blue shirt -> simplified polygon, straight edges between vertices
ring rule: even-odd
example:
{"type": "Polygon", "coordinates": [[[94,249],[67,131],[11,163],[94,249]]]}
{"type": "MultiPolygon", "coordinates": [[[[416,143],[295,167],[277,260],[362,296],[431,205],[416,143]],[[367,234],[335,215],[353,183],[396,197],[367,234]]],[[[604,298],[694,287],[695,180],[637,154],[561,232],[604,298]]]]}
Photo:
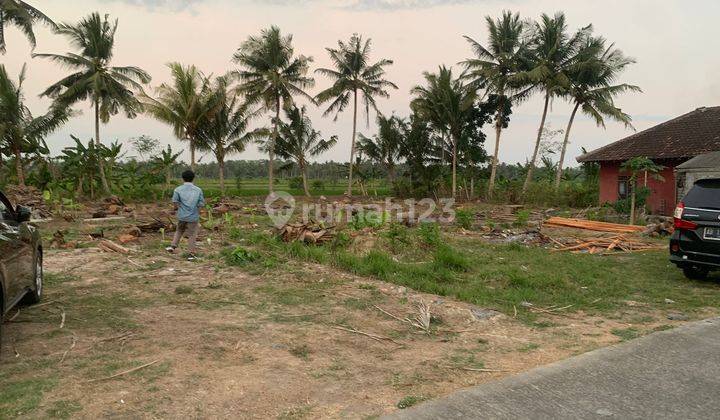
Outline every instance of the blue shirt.
{"type": "Polygon", "coordinates": [[[179,221],[184,222],[195,222],[199,221],[199,208],[206,206],[202,189],[189,182],[186,182],[182,185],[177,187],[174,191],[172,201],[178,204],[178,209],[177,216],[179,221]]]}

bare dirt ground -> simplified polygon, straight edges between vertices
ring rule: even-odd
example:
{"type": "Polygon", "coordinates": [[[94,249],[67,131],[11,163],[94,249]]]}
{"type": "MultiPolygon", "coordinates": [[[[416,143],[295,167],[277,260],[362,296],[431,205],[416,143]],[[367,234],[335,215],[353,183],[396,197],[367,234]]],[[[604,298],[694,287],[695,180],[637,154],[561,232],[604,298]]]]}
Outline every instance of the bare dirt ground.
{"type": "MultiPolygon", "coordinates": [[[[486,319],[472,314],[481,308],[451,299],[422,293],[371,278],[363,278],[317,264],[300,262],[251,274],[211,257],[192,262],[164,253],[159,233],[130,244],[131,254],[105,253],[93,246],[45,252],[46,282],[44,304],[20,309],[5,326],[2,378],[12,378],[6,396],[0,396],[0,417],[155,418],[203,417],[222,418],[371,418],[419,400],[440,397],[458,389],[493,380],[620,341],[616,332],[640,323],[645,331],[680,323],[650,316],[629,304],[627,311],[603,318],[578,312],[541,315],[534,323],[523,322],[512,314],[491,313],[486,319]],[[433,320],[429,333],[398,319],[418,315],[418,301],[429,305],[433,320]]],[[[55,224],[52,229],[95,230],[99,227],[73,223],[55,224]]]]}

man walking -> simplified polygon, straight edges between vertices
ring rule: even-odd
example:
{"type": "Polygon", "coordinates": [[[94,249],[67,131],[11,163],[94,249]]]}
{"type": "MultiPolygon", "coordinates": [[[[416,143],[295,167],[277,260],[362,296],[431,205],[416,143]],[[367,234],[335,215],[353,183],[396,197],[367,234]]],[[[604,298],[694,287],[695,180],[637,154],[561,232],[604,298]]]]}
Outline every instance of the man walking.
{"type": "Polygon", "coordinates": [[[184,234],[187,234],[188,240],[188,261],[195,261],[197,252],[196,243],[199,227],[199,209],[205,206],[204,195],[202,189],[193,184],[195,176],[194,171],[188,170],[182,173],[184,184],[176,188],[173,193],[172,202],[177,213],[178,223],[174,238],[171,245],[165,249],[171,253],[175,252],[184,234]]]}

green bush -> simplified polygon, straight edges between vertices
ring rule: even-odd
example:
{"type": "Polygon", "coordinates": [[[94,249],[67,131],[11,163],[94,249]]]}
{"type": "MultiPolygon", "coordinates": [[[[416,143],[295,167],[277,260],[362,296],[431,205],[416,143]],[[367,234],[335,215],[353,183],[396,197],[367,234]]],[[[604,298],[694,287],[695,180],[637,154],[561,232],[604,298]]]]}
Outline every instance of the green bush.
{"type": "Polygon", "coordinates": [[[290,189],[302,189],[303,187],[303,182],[302,177],[295,177],[290,179],[289,178],[288,185],[290,189]]]}
{"type": "Polygon", "coordinates": [[[317,191],[321,191],[325,190],[325,182],[319,179],[317,180],[312,181],[311,187],[312,189],[317,191]]]}
{"type": "Polygon", "coordinates": [[[418,228],[418,234],[425,244],[433,246],[440,244],[441,240],[439,224],[435,223],[421,223],[418,228]]]}
{"type": "Polygon", "coordinates": [[[455,213],[455,223],[462,228],[467,230],[471,229],[475,218],[475,214],[471,211],[467,210],[459,209],[455,213]]]}

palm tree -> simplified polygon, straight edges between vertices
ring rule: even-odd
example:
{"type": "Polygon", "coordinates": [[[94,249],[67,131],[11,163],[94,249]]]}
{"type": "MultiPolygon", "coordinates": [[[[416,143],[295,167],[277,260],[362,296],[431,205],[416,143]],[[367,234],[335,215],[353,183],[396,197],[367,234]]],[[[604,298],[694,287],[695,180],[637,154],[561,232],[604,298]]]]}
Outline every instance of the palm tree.
{"type": "Polygon", "coordinates": [[[47,16],[40,11],[21,0],[0,0],[0,53],[4,54],[6,51],[6,43],[4,34],[4,30],[7,25],[13,25],[19,28],[23,32],[33,48],[36,46],[36,40],[33,28],[34,23],[39,21],[48,25],[54,28],[56,27],[55,23],[47,16]]]}
{"type": "Polygon", "coordinates": [[[477,98],[476,90],[473,86],[464,83],[465,74],[453,79],[452,70],[442,65],[437,73],[423,73],[426,81],[426,86],[416,86],[410,92],[417,96],[411,103],[411,108],[428,121],[437,120],[447,132],[452,144],[452,197],[455,197],[457,189],[457,166],[458,144],[469,119],[473,114],[474,103],[477,98]]]}
{"type": "Polygon", "coordinates": [[[17,83],[11,80],[4,65],[0,64],[0,146],[14,155],[18,185],[25,186],[25,177],[22,158],[23,153],[49,152],[43,138],[66,123],[71,114],[67,108],[54,107],[45,115],[34,117],[24,102],[24,95],[22,91],[26,73],[26,65],[22,67],[17,83]]]}
{"type": "Polygon", "coordinates": [[[480,88],[484,87],[489,95],[494,95],[496,104],[495,119],[495,148],[491,166],[491,172],[488,185],[488,197],[492,197],[497,171],[501,132],[507,125],[507,121],[512,103],[524,97],[527,91],[513,82],[513,78],[522,70],[527,58],[528,52],[524,37],[526,26],[520,18],[519,14],[504,11],[501,18],[494,20],[490,17],[486,17],[486,23],[489,34],[487,48],[466,35],[465,39],[469,42],[476,57],[462,62],[469,71],[467,76],[473,80],[473,84],[480,88]]]}
{"type": "Polygon", "coordinates": [[[400,156],[400,149],[403,142],[403,138],[405,126],[404,121],[394,116],[388,117],[378,114],[377,118],[378,130],[378,134],[369,139],[360,133],[359,138],[358,149],[370,159],[386,167],[388,177],[388,181],[391,186],[395,181],[395,168],[400,156]]]}
{"type": "Polygon", "coordinates": [[[584,27],[571,36],[568,35],[568,30],[564,13],[558,12],[553,17],[543,14],[540,22],[535,23],[531,49],[534,62],[533,68],[526,72],[522,73],[520,79],[535,86],[544,93],[544,102],[543,111],[532,157],[529,163],[526,178],[522,190],[523,196],[532,180],[547,116],[548,107],[551,99],[560,94],[569,87],[570,81],[567,72],[570,67],[577,62],[578,56],[582,46],[592,30],[591,25],[584,27]]]}
{"type": "MultiPolygon", "coordinates": [[[[94,108],[95,132],[95,142],[100,146],[100,121],[107,123],[112,115],[116,115],[122,109],[128,118],[134,118],[142,108],[132,89],[142,91],[141,83],[146,85],[151,79],[150,75],[140,68],[132,66],[117,67],[111,66],[115,37],[118,21],[110,22],[106,14],[103,19],[98,13],[93,13],[75,25],[64,23],[57,27],[55,32],[68,38],[73,46],[78,49],[79,53],[70,52],[64,55],[56,54],[33,54],[39,57],[47,58],[75,72],[55,83],[45,90],[41,95],[54,98],[59,106],[68,106],[90,98],[94,108]]],[[[109,195],[110,189],[105,172],[103,159],[99,159],[99,173],[104,191],[109,195]]]]}
{"type": "Polygon", "coordinates": [[[389,97],[388,88],[398,89],[395,84],[385,79],[385,67],[394,64],[392,60],[382,59],[372,64],[370,63],[371,39],[363,40],[359,34],[353,34],[348,43],[338,41],[338,48],[326,48],[335,69],[325,68],[316,69],[316,73],[324,75],[333,81],[332,86],[319,93],[315,98],[319,104],[331,102],[324,114],[325,116],[335,113],[334,119],[337,120],[339,114],[345,110],[352,99],[353,106],[353,132],[352,132],[347,194],[352,197],[353,171],[357,125],[358,97],[361,93],[369,125],[369,112],[370,108],[378,112],[375,97],[389,97]]]}
{"type": "Polygon", "coordinates": [[[629,183],[631,192],[630,215],[630,220],[629,222],[631,225],[635,223],[636,211],[636,206],[637,178],[641,173],[645,173],[645,186],[647,186],[647,176],[650,174],[657,179],[663,180],[663,177],[659,174],[665,167],[655,163],[647,157],[635,157],[623,163],[620,168],[623,171],[630,174],[629,183]]]}
{"type": "Polygon", "coordinates": [[[627,92],[642,92],[638,86],[624,84],[613,84],[616,79],[626,66],[635,62],[632,58],[625,57],[621,51],[615,48],[612,44],[606,48],[604,39],[600,37],[593,37],[587,39],[579,54],[581,57],[578,63],[569,69],[568,73],[571,83],[565,94],[574,104],[567,126],[555,177],[554,190],[558,191],[563,171],[563,166],[570,134],[576,113],[579,109],[584,113],[594,119],[597,125],[605,128],[604,117],[610,118],[623,124],[627,127],[632,128],[630,116],[614,105],[614,97],[619,94],[627,92]]]}
{"type": "Polygon", "coordinates": [[[249,122],[259,113],[251,111],[249,103],[241,103],[240,97],[230,90],[228,77],[219,77],[216,81],[208,103],[211,103],[212,113],[198,128],[199,148],[213,152],[218,164],[221,193],[225,196],[225,158],[230,154],[243,152],[249,142],[268,136],[265,129],[248,130],[249,122]]]}
{"type": "Polygon", "coordinates": [[[290,109],[294,103],[293,96],[298,95],[306,98],[313,102],[314,100],[305,90],[314,86],[314,79],[306,75],[313,58],[301,55],[295,56],[292,41],[292,35],[282,36],[279,27],[273,26],[262,31],[260,36],[252,36],[242,43],[234,55],[232,60],[242,68],[233,73],[241,82],[238,88],[238,92],[244,94],[249,104],[261,103],[265,110],[274,112],[272,137],[269,149],[269,190],[272,194],[274,187],[274,157],[275,149],[273,145],[277,139],[279,127],[281,106],[290,109]]]}
{"type": "Polygon", "coordinates": [[[158,120],[172,126],[175,135],[179,140],[189,141],[191,167],[194,171],[196,164],[196,149],[200,140],[198,130],[211,111],[209,81],[194,65],[184,66],[175,62],[167,65],[170,69],[173,81],[170,85],[164,83],[155,89],[156,99],[144,94],[139,97],[146,112],[158,120]]]}
{"type": "Polygon", "coordinates": [[[289,123],[281,123],[279,129],[279,135],[274,143],[276,153],[281,157],[285,159],[292,159],[297,164],[301,174],[303,182],[303,186],[306,196],[310,196],[307,171],[308,167],[308,158],[317,156],[325,152],[334,146],[337,142],[337,137],[333,136],[328,140],[322,139],[322,134],[318,131],[313,129],[311,120],[306,114],[305,107],[299,108],[295,107],[285,112],[289,123]]]}

